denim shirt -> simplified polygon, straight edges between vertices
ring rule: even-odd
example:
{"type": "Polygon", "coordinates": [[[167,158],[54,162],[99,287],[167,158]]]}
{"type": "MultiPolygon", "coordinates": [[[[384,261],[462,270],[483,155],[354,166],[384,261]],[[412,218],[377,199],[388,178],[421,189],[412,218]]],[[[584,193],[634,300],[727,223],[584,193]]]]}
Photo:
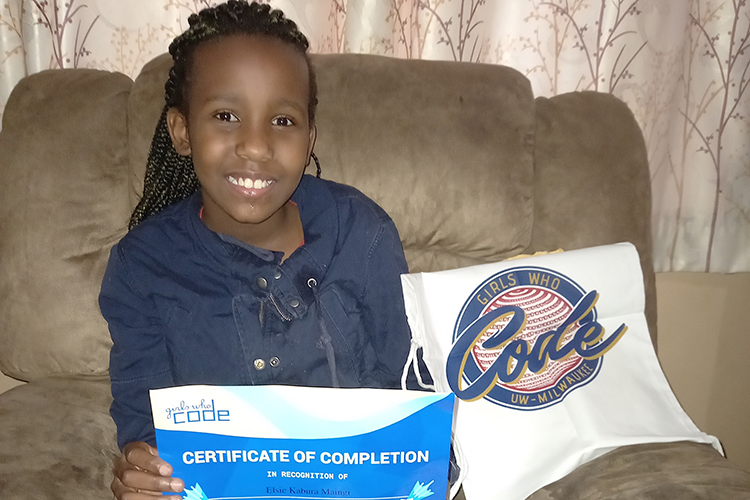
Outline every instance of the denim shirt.
{"type": "Polygon", "coordinates": [[[148,389],[190,384],[245,385],[280,384],[289,385],[398,388],[409,350],[410,336],[403,303],[400,275],[408,271],[397,230],[386,212],[354,188],[305,175],[291,200],[298,204],[304,232],[305,243],[282,262],[283,254],[249,246],[231,237],[210,231],[200,219],[201,197],[200,191],[142,222],[113,247],[101,289],[100,308],[108,323],[113,343],[109,362],[113,401],[110,412],[117,426],[119,447],[136,440],[156,445],[148,389]]]}

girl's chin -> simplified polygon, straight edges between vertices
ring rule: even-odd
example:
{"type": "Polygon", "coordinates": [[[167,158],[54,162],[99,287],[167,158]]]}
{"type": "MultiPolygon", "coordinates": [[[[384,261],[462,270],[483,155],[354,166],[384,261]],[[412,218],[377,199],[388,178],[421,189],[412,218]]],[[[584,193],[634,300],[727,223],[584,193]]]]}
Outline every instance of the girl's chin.
{"type": "Polygon", "coordinates": [[[285,213],[288,204],[286,203],[278,207],[263,207],[262,209],[257,206],[255,210],[249,211],[241,211],[235,212],[236,216],[232,218],[237,222],[245,226],[252,225],[259,226],[264,224],[270,226],[276,223],[282,223],[286,218],[285,213]]]}

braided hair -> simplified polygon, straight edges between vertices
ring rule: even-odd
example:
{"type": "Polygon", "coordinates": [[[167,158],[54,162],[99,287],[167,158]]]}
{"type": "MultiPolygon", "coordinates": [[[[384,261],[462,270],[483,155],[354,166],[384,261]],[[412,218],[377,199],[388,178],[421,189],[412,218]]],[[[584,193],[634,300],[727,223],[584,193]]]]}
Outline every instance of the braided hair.
{"type": "MultiPolygon", "coordinates": [[[[189,91],[193,58],[197,47],[209,41],[237,34],[258,35],[280,39],[294,47],[306,61],[309,72],[309,87],[308,120],[313,124],[317,100],[317,89],[314,72],[307,51],[309,44],[307,39],[292,20],[286,18],[282,11],[254,1],[250,3],[245,0],[229,0],[225,3],[202,10],[188,18],[189,28],[171,42],[169,49],[173,62],[165,88],[165,105],[151,143],[144,180],[143,195],[131,216],[128,229],[132,229],[149,216],[180,200],[186,198],[198,190],[199,184],[191,157],[179,155],[173,146],[167,124],[167,112],[172,106],[187,116],[187,96],[189,91]]],[[[317,160],[313,155],[317,168],[317,175],[320,176],[320,167],[317,160]]]]}

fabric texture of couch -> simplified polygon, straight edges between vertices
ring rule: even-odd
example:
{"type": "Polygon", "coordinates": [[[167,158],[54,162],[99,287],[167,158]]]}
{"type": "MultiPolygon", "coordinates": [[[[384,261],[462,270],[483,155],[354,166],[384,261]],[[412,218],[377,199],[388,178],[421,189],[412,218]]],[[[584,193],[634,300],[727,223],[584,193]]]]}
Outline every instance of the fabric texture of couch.
{"type": "MultiPolygon", "coordinates": [[[[607,94],[584,92],[534,99],[529,81],[515,70],[501,66],[447,62],[407,61],[368,55],[314,55],[319,84],[318,139],[316,147],[324,177],[354,185],[380,203],[396,222],[412,272],[432,271],[501,260],[521,253],[580,248],[630,240],[638,249],[644,271],[648,320],[653,338],[656,334],[655,280],[651,259],[649,172],[644,141],[633,116],[622,102],[607,94]]],[[[121,74],[81,69],[45,71],[22,79],[7,102],[0,134],[0,369],[9,376],[30,382],[0,394],[0,499],[110,499],[111,464],[118,453],[108,407],[111,400],[107,373],[110,338],[96,302],[110,247],[126,232],[127,221],[140,193],[149,143],[163,104],[163,85],[172,60],[162,55],[148,64],[135,82],[121,74]]],[[[531,495],[532,500],[628,498],[750,499],[750,476],[706,445],[673,443],[622,448],[585,464],[566,477],[531,495]]]]}

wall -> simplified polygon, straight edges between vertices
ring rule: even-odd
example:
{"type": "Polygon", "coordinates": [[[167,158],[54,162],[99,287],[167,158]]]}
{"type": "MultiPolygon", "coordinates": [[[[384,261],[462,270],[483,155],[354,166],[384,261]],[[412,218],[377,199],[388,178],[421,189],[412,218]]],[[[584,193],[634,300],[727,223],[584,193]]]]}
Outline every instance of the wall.
{"type": "MultiPolygon", "coordinates": [[[[723,442],[728,459],[750,472],[750,374],[748,370],[750,355],[750,273],[727,275],[692,273],[657,273],[659,354],[664,372],[684,409],[700,429],[716,436],[723,442]]],[[[0,393],[20,383],[0,374],[0,393]]]]}
{"type": "Polygon", "coordinates": [[[658,341],[659,356],[664,371],[680,403],[700,429],[719,438],[724,446],[727,457],[736,464],[750,471],[750,330],[750,272],[728,275],[693,273],[657,273],[658,341]]]}

